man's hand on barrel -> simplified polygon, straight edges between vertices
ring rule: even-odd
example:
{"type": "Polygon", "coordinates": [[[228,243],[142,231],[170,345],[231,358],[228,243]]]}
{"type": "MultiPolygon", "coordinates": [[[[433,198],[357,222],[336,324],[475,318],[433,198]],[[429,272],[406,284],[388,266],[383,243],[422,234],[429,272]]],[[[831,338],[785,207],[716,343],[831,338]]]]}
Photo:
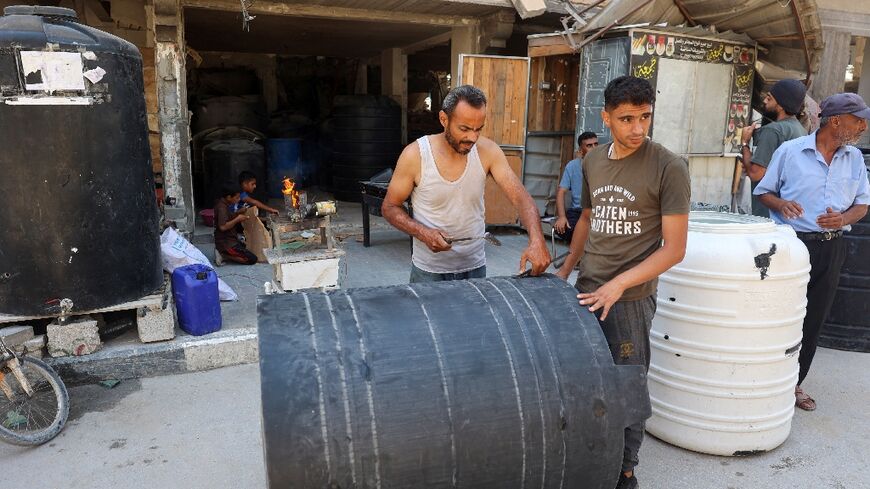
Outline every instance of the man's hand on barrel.
{"type": "Polygon", "coordinates": [[[530,240],[528,247],[524,251],[521,257],[519,273],[525,272],[527,262],[531,264],[531,270],[530,275],[537,276],[543,273],[547,268],[551,261],[551,257],[547,248],[546,243],[543,239],[530,240]]]}
{"type": "Polygon", "coordinates": [[[590,312],[595,312],[602,308],[600,320],[606,319],[610,309],[623,295],[625,288],[617,278],[604,284],[595,291],[591,293],[581,293],[577,295],[580,305],[587,306],[590,312]]]}
{"type": "Polygon", "coordinates": [[[432,251],[436,253],[443,251],[450,250],[451,246],[445,239],[445,237],[439,230],[431,228],[426,228],[421,231],[417,237],[419,239],[432,251]]]}

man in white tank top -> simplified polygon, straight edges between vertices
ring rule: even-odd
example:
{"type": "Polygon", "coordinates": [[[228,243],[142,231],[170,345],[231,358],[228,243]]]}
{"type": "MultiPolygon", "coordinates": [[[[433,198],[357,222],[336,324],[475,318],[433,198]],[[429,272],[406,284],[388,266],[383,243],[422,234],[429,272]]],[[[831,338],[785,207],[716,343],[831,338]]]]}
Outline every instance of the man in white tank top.
{"type": "Polygon", "coordinates": [[[502,150],[494,141],[480,135],[486,119],[486,98],[482,91],[469,85],[454,88],[445,98],[438,116],[445,132],[422,137],[405,148],[399,159],[382,207],[382,214],[393,226],[413,237],[411,282],[438,281],[486,277],[484,241],[480,239],[451,243],[451,239],[480,236],[485,233],[484,206],[484,191],[487,175],[491,175],[519,212],[521,222],[528,231],[530,242],[520,258],[520,271],[530,262],[533,276],[542,273],[551,261],[542,232],[538,211],[534,202],[510,167],[502,150]],[[411,218],[402,205],[410,195],[415,217],[411,218]]]}

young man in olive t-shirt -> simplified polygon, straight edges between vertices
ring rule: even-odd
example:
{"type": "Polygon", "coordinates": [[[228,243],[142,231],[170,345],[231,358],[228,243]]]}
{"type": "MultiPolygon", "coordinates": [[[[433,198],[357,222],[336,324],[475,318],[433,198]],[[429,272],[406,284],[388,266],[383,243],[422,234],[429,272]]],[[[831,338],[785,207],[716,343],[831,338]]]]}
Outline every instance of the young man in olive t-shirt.
{"type": "MultiPolygon", "coordinates": [[[[576,285],[580,304],[596,314],[616,364],[649,366],[649,334],[656,307],[655,296],[658,276],[683,259],[687,237],[690,190],[688,166],[682,158],[647,138],[650,126],[655,95],[650,83],[639,78],[624,76],[612,80],[606,88],[603,121],[611,130],[613,142],[590,151],[583,162],[582,213],[575,230],[567,260],[557,274],[565,279],[580,259],[580,269],[576,285]]],[[[643,436],[644,422],[625,428],[625,444],[622,469],[617,488],[629,489],[638,487],[634,473],[643,436]]]]}

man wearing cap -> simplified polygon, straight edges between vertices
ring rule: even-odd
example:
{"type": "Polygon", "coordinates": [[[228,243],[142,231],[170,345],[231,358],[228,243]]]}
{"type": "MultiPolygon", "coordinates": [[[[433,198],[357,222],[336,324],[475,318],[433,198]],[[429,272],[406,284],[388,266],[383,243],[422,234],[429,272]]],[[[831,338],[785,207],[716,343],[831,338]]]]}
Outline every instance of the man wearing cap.
{"type": "Polygon", "coordinates": [[[755,131],[755,125],[750,125],[743,128],[741,153],[744,170],[752,182],[752,214],[758,216],[769,217],[768,208],[764,207],[753,192],[763,177],[774,153],[784,142],[808,134],[796,116],[801,111],[806,93],[806,87],[802,82],[792,79],[784,79],[777,82],[763,98],[763,115],[772,122],[759,129],[754,137],[755,151],[751,149],[749,142],[755,131]]]}
{"type": "Polygon", "coordinates": [[[803,337],[799,357],[800,370],[796,391],[796,406],[807,411],[815,410],[815,401],[802,391],[801,384],[809,370],[816,348],[821,327],[831,308],[846,254],[846,244],[842,237],[843,232],[866,215],[870,198],[870,184],[861,152],[853,146],[867,128],[870,110],[859,95],[852,93],[839,93],[828,98],[821,103],[820,128],[812,134],[786,142],[774,154],[766,173],[753,193],[771,210],[771,217],[775,222],[792,226],[809,251],[811,268],[808,286],[806,315],[803,324],[803,337]]]}

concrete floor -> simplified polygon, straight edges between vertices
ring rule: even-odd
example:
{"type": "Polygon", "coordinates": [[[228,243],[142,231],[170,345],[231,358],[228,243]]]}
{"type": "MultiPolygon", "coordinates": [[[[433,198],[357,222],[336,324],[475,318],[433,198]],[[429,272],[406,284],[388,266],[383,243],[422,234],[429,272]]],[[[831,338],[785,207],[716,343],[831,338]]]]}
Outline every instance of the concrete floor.
{"type": "MultiPolygon", "coordinates": [[[[71,388],[70,395],[72,407],[70,422],[58,438],[42,447],[26,449],[0,444],[3,487],[112,489],[117,488],[266,488],[260,425],[260,391],[257,365],[253,364],[195,373],[124,381],[112,390],[94,385],[71,388]]],[[[642,448],[638,477],[644,489],[866,489],[864,459],[870,451],[867,408],[870,398],[870,355],[820,349],[805,389],[817,398],[819,406],[815,413],[796,412],[790,438],[773,452],[741,458],[707,456],[672,447],[648,435],[642,448]]]]}

